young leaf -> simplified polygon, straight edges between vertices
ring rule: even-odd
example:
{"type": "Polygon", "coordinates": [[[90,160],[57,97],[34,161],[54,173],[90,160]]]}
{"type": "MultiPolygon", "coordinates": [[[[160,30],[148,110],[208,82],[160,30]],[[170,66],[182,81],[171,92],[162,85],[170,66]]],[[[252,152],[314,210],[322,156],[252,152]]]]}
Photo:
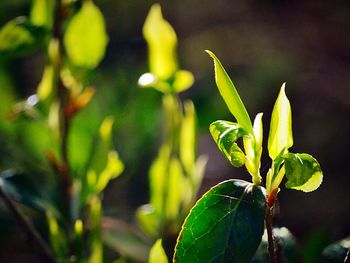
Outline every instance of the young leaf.
{"type": "Polygon", "coordinates": [[[174,258],[174,262],[181,263],[212,262],[250,262],[256,251],[260,243],[264,229],[264,219],[266,203],[265,191],[263,188],[241,180],[228,180],[217,185],[208,191],[197,203],[192,209],[185,221],[179,236],[175,250],[174,258]]]}
{"type": "Polygon", "coordinates": [[[159,236],[160,220],[159,216],[155,210],[149,203],[138,208],[136,212],[136,217],[138,225],[139,225],[143,232],[150,236],[154,237],[159,236]]]}
{"type": "Polygon", "coordinates": [[[303,153],[301,154],[288,153],[288,154],[284,156],[285,164],[286,177],[287,177],[286,187],[291,189],[300,190],[306,192],[310,192],[315,190],[319,187],[322,182],[323,176],[320,166],[316,159],[311,156],[311,155],[303,153]]]}
{"type": "Polygon", "coordinates": [[[171,77],[176,71],[178,67],[177,65],[176,54],[175,50],[177,43],[177,39],[176,34],[174,30],[170,24],[163,18],[160,5],[155,3],[151,8],[145,22],[143,29],[143,35],[147,42],[149,50],[149,57],[150,69],[151,73],[161,80],[165,80],[171,77]]]}
{"type": "Polygon", "coordinates": [[[194,77],[192,73],[186,70],[177,70],[174,76],[173,89],[178,93],[187,89],[191,87],[194,82],[194,77]]]}
{"type": "Polygon", "coordinates": [[[288,99],[285,93],[285,82],[281,88],[273,109],[270,125],[270,130],[268,140],[268,147],[269,155],[273,160],[280,154],[282,150],[286,151],[293,145],[292,128],[292,124],[291,107],[288,99]]]}
{"type": "Polygon", "coordinates": [[[55,1],[53,0],[33,0],[32,5],[30,13],[30,20],[32,24],[39,26],[43,26],[49,28],[51,28],[53,24],[55,1]]]}
{"type": "Polygon", "coordinates": [[[239,138],[249,134],[242,128],[239,124],[221,120],[213,122],[210,126],[210,131],[213,138],[216,143],[221,151],[234,167],[239,167],[245,164],[245,155],[238,145],[235,143],[239,138]]]}
{"type": "Polygon", "coordinates": [[[168,259],[164,250],[162,246],[162,240],[160,239],[158,239],[152,247],[150,251],[149,260],[148,258],[148,263],[168,263],[168,259]]]}
{"type": "Polygon", "coordinates": [[[38,86],[37,91],[38,96],[40,100],[45,100],[50,96],[54,89],[54,69],[52,65],[46,65],[43,73],[42,78],[38,86]]]}
{"type": "Polygon", "coordinates": [[[240,125],[249,133],[253,134],[252,126],[250,118],[246,109],[235,87],[218,58],[210,51],[206,49],[206,52],[214,59],[215,77],[216,83],[220,93],[224,100],[228,108],[233,115],[236,119],[239,125],[240,125]]]}
{"type": "Polygon", "coordinates": [[[67,54],[70,60],[74,65],[91,69],[95,68],[97,66],[104,56],[108,40],[108,37],[106,32],[104,18],[101,12],[93,2],[92,0],[87,1],[83,1],[82,7],[69,23],[64,36],[64,43],[67,54]]]}

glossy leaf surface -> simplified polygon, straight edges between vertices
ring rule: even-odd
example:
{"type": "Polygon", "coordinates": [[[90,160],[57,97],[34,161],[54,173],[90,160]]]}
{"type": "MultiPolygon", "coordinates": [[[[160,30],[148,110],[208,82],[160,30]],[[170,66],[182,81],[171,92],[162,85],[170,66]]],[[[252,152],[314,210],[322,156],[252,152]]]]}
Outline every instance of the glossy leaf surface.
{"type": "Polygon", "coordinates": [[[238,145],[235,143],[239,138],[249,134],[239,125],[240,124],[221,120],[219,120],[212,123],[209,128],[212,136],[214,140],[218,146],[221,151],[234,167],[239,167],[245,164],[245,155],[238,145]]]}
{"type": "Polygon", "coordinates": [[[197,203],[192,209],[185,221],[179,236],[175,251],[174,262],[186,262],[190,263],[203,262],[249,262],[254,255],[260,243],[264,229],[264,219],[266,202],[264,189],[247,182],[239,180],[228,180],[217,185],[208,191],[197,203]]]}
{"type": "Polygon", "coordinates": [[[91,69],[97,66],[104,56],[108,40],[108,37],[106,32],[104,18],[101,12],[92,1],[84,1],[81,8],[75,16],[70,21],[64,36],[64,43],[67,54],[70,60],[74,65],[91,69]]]}
{"type": "Polygon", "coordinates": [[[285,168],[287,180],[285,187],[306,192],[310,192],[315,190],[319,187],[322,182],[323,176],[320,166],[316,159],[311,156],[311,155],[303,153],[299,154],[289,153],[284,156],[285,162],[285,168]]]}
{"type": "Polygon", "coordinates": [[[274,106],[271,118],[269,135],[268,142],[268,149],[270,157],[274,160],[281,152],[282,150],[286,151],[293,145],[292,128],[292,122],[291,107],[288,99],[285,93],[285,84],[283,84],[280,90],[280,92],[274,106]]]}
{"type": "Polygon", "coordinates": [[[252,128],[252,124],[250,118],[246,109],[233,83],[219,60],[212,52],[207,50],[206,52],[212,57],[214,61],[215,75],[215,80],[220,93],[230,111],[236,119],[239,124],[247,131],[250,133],[253,133],[252,128]]]}
{"type": "Polygon", "coordinates": [[[176,34],[174,30],[170,24],[163,18],[160,5],[155,3],[151,8],[145,22],[143,29],[143,35],[147,42],[149,49],[149,57],[150,69],[151,73],[161,80],[165,80],[169,78],[174,74],[177,69],[177,63],[175,50],[177,43],[177,39],[176,34]]]}

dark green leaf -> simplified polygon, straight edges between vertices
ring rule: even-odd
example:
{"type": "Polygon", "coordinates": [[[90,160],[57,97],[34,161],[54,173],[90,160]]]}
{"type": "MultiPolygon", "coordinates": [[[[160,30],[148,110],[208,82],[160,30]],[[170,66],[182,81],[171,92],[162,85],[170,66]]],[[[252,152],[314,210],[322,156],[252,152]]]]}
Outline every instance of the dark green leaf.
{"type": "Polygon", "coordinates": [[[200,262],[249,262],[254,255],[260,243],[264,229],[264,219],[266,203],[265,190],[263,188],[241,180],[228,180],[217,185],[207,192],[197,203],[192,209],[185,221],[179,236],[175,251],[174,262],[187,262],[191,263],[200,262]]]}
{"type": "Polygon", "coordinates": [[[285,164],[286,177],[287,177],[286,187],[289,188],[306,192],[314,191],[319,187],[322,182],[323,176],[320,166],[316,159],[310,155],[305,153],[299,154],[289,153],[284,156],[285,164]]]}
{"type": "Polygon", "coordinates": [[[322,255],[324,262],[331,263],[340,263],[347,262],[349,261],[345,261],[346,257],[350,257],[349,253],[350,249],[350,237],[347,238],[339,241],[332,244],[328,246],[323,250],[322,255]]]}
{"type": "Polygon", "coordinates": [[[210,131],[213,138],[216,143],[221,151],[225,156],[229,160],[233,166],[238,167],[244,165],[245,161],[245,155],[238,145],[235,143],[239,138],[249,134],[239,125],[240,124],[221,120],[213,122],[210,126],[210,131]]]}

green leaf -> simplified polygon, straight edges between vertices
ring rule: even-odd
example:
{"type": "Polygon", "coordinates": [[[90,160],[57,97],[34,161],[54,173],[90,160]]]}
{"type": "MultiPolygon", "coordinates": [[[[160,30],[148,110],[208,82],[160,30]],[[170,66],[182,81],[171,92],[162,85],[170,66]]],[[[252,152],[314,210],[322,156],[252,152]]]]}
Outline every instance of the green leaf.
{"type": "Polygon", "coordinates": [[[250,262],[256,251],[260,243],[264,229],[264,219],[266,204],[265,190],[263,188],[241,180],[228,180],[217,185],[209,190],[197,203],[192,209],[185,221],[181,230],[175,250],[174,258],[174,262],[180,263],[187,262],[191,263],[202,262],[250,262]]]}
{"type": "Polygon", "coordinates": [[[56,256],[60,261],[64,261],[67,258],[68,254],[68,244],[66,236],[63,234],[64,232],[62,228],[60,226],[57,220],[50,212],[46,213],[48,224],[49,234],[50,244],[56,256]]]}
{"type": "Polygon", "coordinates": [[[91,0],[84,1],[81,8],[78,12],[71,20],[68,25],[64,37],[64,43],[67,54],[70,60],[74,65],[91,69],[95,68],[100,62],[104,56],[106,48],[108,42],[108,38],[105,26],[104,18],[101,12],[91,0]]]}
{"type": "Polygon", "coordinates": [[[184,115],[182,119],[181,125],[180,136],[180,146],[179,153],[181,161],[187,173],[189,174],[193,173],[193,171],[195,164],[195,150],[196,118],[195,109],[192,101],[186,101],[184,104],[184,115]]]}
{"type": "Polygon", "coordinates": [[[33,25],[41,26],[49,28],[52,28],[53,22],[55,4],[55,0],[33,0],[32,5],[30,13],[30,20],[33,25]]]}
{"type": "Polygon", "coordinates": [[[45,100],[51,95],[54,90],[54,69],[52,65],[46,65],[43,73],[42,78],[38,86],[37,90],[37,94],[40,100],[45,100]]]}
{"type": "Polygon", "coordinates": [[[291,107],[288,99],[285,93],[285,82],[281,88],[277,99],[274,106],[271,118],[269,135],[268,142],[268,147],[269,155],[273,160],[283,151],[288,152],[288,149],[293,145],[292,126],[292,122],[291,107]]]}
{"type": "Polygon", "coordinates": [[[316,190],[320,185],[322,183],[323,175],[319,164],[315,158],[308,154],[303,153],[299,154],[289,153],[284,156],[285,164],[286,177],[287,177],[286,187],[291,189],[300,190],[306,192],[310,192],[316,190]]]}
{"type": "Polygon", "coordinates": [[[158,4],[153,4],[147,16],[145,23],[143,27],[143,35],[147,42],[149,50],[149,58],[150,70],[153,75],[162,80],[166,80],[173,76],[173,75],[177,70],[178,66],[177,64],[176,53],[177,39],[176,34],[174,30],[170,24],[163,18],[160,5],[158,4]]]}
{"type": "Polygon", "coordinates": [[[324,249],[322,253],[322,258],[323,256],[324,261],[321,262],[332,263],[338,263],[349,262],[345,260],[347,256],[348,257],[348,261],[350,256],[349,250],[350,252],[350,237],[348,237],[344,239],[331,244],[324,249]]]}
{"type": "Polygon", "coordinates": [[[162,246],[162,240],[160,239],[158,239],[152,247],[150,251],[149,260],[148,258],[148,263],[168,263],[168,259],[164,250],[162,246]]]}
{"type": "Polygon", "coordinates": [[[245,130],[251,134],[253,134],[252,124],[250,118],[246,109],[234,85],[218,58],[210,51],[206,50],[207,53],[213,58],[214,62],[215,76],[215,80],[220,93],[230,111],[236,119],[239,125],[243,127],[245,130]]]}
{"type": "Polygon", "coordinates": [[[142,231],[148,235],[154,237],[159,236],[160,226],[160,220],[159,216],[155,210],[149,203],[138,208],[136,212],[136,216],[137,222],[142,231]]]}
{"type": "Polygon", "coordinates": [[[235,142],[241,137],[248,135],[245,129],[240,126],[239,124],[221,120],[213,122],[210,126],[210,132],[214,140],[218,146],[221,151],[230,162],[233,166],[238,167],[243,166],[245,162],[245,155],[238,145],[235,142]]]}
{"type": "Polygon", "coordinates": [[[33,25],[28,21],[26,17],[19,17],[10,21],[3,26],[0,31],[0,55],[5,55],[9,54],[14,55],[21,55],[29,53],[34,51],[42,46],[43,46],[45,37],[47,35],[47,31],[41,27],[33,25]]]}
{"type": "Polygon", "coordinates": [[[148,253],[151,246],[148,242],[144,240],[140,234],[136,232],[135,227],[131,226],[120,220],[104,217],[102,222],[103,234],[103,240],[107,246],[113,249],[123,256],[132,259],[137,262],[145,262],[148,257],[148,253]]]}
{"type": "Polygon", "coordinates": [[[192,73],[186,70],[177,70],[174,76],[173,89],[178,93],[188,89],[189,88],[193,85],[194,81],[194,77],[192,73]]]}

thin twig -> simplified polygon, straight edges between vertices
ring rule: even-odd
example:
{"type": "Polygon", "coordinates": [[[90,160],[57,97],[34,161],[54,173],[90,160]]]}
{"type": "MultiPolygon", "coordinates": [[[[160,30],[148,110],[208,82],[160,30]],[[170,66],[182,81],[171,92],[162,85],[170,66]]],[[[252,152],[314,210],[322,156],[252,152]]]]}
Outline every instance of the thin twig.
{"type": "Polygon", "coordinates": [[[57,262],[52,253],[52,252],[49,247],[45,241],[37,231],[26,217],[21,212],[16,206],[14,202],[7,196],[0,184],[0,195],[3,200],[5,204],[14,216],[15,217],[19,224],[27,234],[29,238],[35,241],[38,245],[42,254],[42,256],[45,260],[45,262],[52,263],[57,263],[57,262]]]}
{"type": "Polygon", "coordinates": [[[268,206],[267,205],[265,216],[265,222],[267,231],[268,239],[268,248],[270,260],[271,263],[276,263],[276,259],[275,244],[273,236],[272,227],[272,207],[268,206]]]}

